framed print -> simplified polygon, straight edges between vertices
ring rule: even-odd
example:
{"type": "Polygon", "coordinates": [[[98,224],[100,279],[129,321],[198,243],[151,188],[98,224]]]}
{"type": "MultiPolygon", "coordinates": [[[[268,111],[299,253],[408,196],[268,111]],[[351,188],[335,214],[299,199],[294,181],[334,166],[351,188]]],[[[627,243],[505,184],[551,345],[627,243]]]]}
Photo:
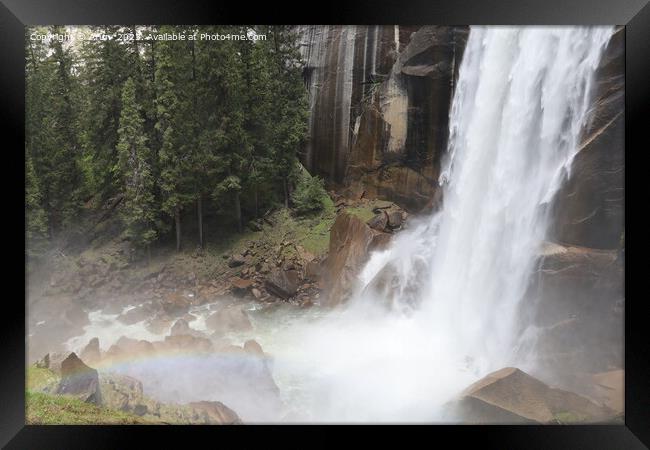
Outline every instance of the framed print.
{"type": "Polygon", "coordinates": [[[18,309],[6,323],[6,367],[3,383],[2,444],[10,448],[122,448],[139,436],[149,440],[238,440],[298,437],[297,447],[338,443],[335,431],[355,432],[380,443],[403,432],[427,441],[432,433],[496,448],[644,448],[648,442],[648,356],[643,298],[630,289],[628,193],[626,154],[642,154],[648,103],[649,7],[642,1],[584,3],[416,2],[402,5],[362,2],[298,17],[277,6],[176,4],[105,2],[4,2],[2,9],[2,76],[6,107],[8,173],[25,188],[6,190],[23,222],[7,210],[7,221],[24,228],[23,264],[8,264],[25,282],[7,302],[18,309]]]}

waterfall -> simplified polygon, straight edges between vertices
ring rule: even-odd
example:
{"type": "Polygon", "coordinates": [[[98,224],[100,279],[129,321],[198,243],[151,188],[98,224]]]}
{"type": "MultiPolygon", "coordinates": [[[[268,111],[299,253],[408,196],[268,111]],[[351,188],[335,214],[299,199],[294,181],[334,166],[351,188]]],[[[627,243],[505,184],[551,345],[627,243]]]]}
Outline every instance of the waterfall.
{"type": "Polygon", "coordinates": [[[514,365],[531,370],[530,355],[526,353],[524,296],[547,229],[553,196],[570,173],[571,164],[587,121],[593,77],[613,30],[609,27],[472,27],[461,65],[450,114],[450,138],[440,177],[444,207],[431,217],[412,222],[409,229],[396,236],[390,249],[374,253],[361,273],[358,293],[341,317],[333,320],[327,344],[320,337],[305,341],[312,351],[320,351],[321,364],[330,364],[331,398],[350,403],[327,412],[333,417],[355,420],[434,420],[433,405],[447,401],[476,379],[505,366],[514,365]],[[391,314],[372,313],[373,306],[391,304],[391,314]]]}

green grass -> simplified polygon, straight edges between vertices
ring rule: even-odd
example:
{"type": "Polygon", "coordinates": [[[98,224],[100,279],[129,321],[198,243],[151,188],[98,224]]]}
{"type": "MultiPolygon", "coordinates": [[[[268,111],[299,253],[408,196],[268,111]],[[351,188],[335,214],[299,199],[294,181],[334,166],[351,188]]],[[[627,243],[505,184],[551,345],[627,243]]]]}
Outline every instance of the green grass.
{"type": "Polygon", "coordinates": [[[65,396],[55,396],[37,392],[26,391],[26,420],[27,424],[62,425],[84,424],[88,425],[97,424],[151,424],[155,423],[141,418],[135,415],[98,406],[65,396]]]}
{"type": "Polygon", "coordinates": [[[584,421],[586,417],[580,414],[573,412],[566,411],[562,411],[554,414],[555,420],[560,424],[571,424],[580,423],[584,421]]]}
{"type": "Polygon", "coordinates": [[[34,366],[30,366],[27,368],[26,379],[26,385],[28,390],[33,391],[47,391],[51,392],[55,389],[59,382],[60,378],[58,375],[48,369],[40,368],[34,366]]]}

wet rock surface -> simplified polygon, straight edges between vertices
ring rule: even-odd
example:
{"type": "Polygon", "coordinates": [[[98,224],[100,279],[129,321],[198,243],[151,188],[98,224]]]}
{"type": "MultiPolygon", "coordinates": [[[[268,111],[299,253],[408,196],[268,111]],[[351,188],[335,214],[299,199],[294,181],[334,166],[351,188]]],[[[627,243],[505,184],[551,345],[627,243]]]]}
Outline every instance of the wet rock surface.
{"type": "Polygon", "coordinates": [[[493,372],[470,386],[461,394],[460,398],[453,406],[467,422],[477,424],[497,423],[508,424],[556,424],[579,423],[597,423],[613,419],[616,413],[608,408],[597,404],[586,398],[571,392],[552,388],[535,378],[516,368],[509,367],[493,372]]]}

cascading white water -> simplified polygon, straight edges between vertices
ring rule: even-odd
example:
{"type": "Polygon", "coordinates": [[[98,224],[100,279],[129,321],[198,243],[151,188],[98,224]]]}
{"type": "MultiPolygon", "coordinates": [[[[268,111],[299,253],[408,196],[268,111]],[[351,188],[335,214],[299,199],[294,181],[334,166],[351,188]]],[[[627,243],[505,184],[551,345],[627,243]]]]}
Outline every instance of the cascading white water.
{"type": "Polygon", "coordinates": [[[609,27],[472,27],[460,70],[450,116],[449,148],[440,178],[445,206],[439,213],[401,233],[388,250],[374,254],[360,276],[359,293],[342,315],[324,320],[317,329],[306,330],[300,341],[305,353],[310,353],[314,371],[323,373],[320,401],[312,420],[357,421],[408,421],[444,419],[435,408],[454,396],[458,391],[485,374],[511,364],[532,369],[522,338],[524,326],[521,306],[528,282],[547,229],[551,200],[568,175],[587,116],[593,77],[613,30],[609,27]],[[393,303],[391,314],[372,311],[371,305],[384,304],[387,298],[393,303]]]}

